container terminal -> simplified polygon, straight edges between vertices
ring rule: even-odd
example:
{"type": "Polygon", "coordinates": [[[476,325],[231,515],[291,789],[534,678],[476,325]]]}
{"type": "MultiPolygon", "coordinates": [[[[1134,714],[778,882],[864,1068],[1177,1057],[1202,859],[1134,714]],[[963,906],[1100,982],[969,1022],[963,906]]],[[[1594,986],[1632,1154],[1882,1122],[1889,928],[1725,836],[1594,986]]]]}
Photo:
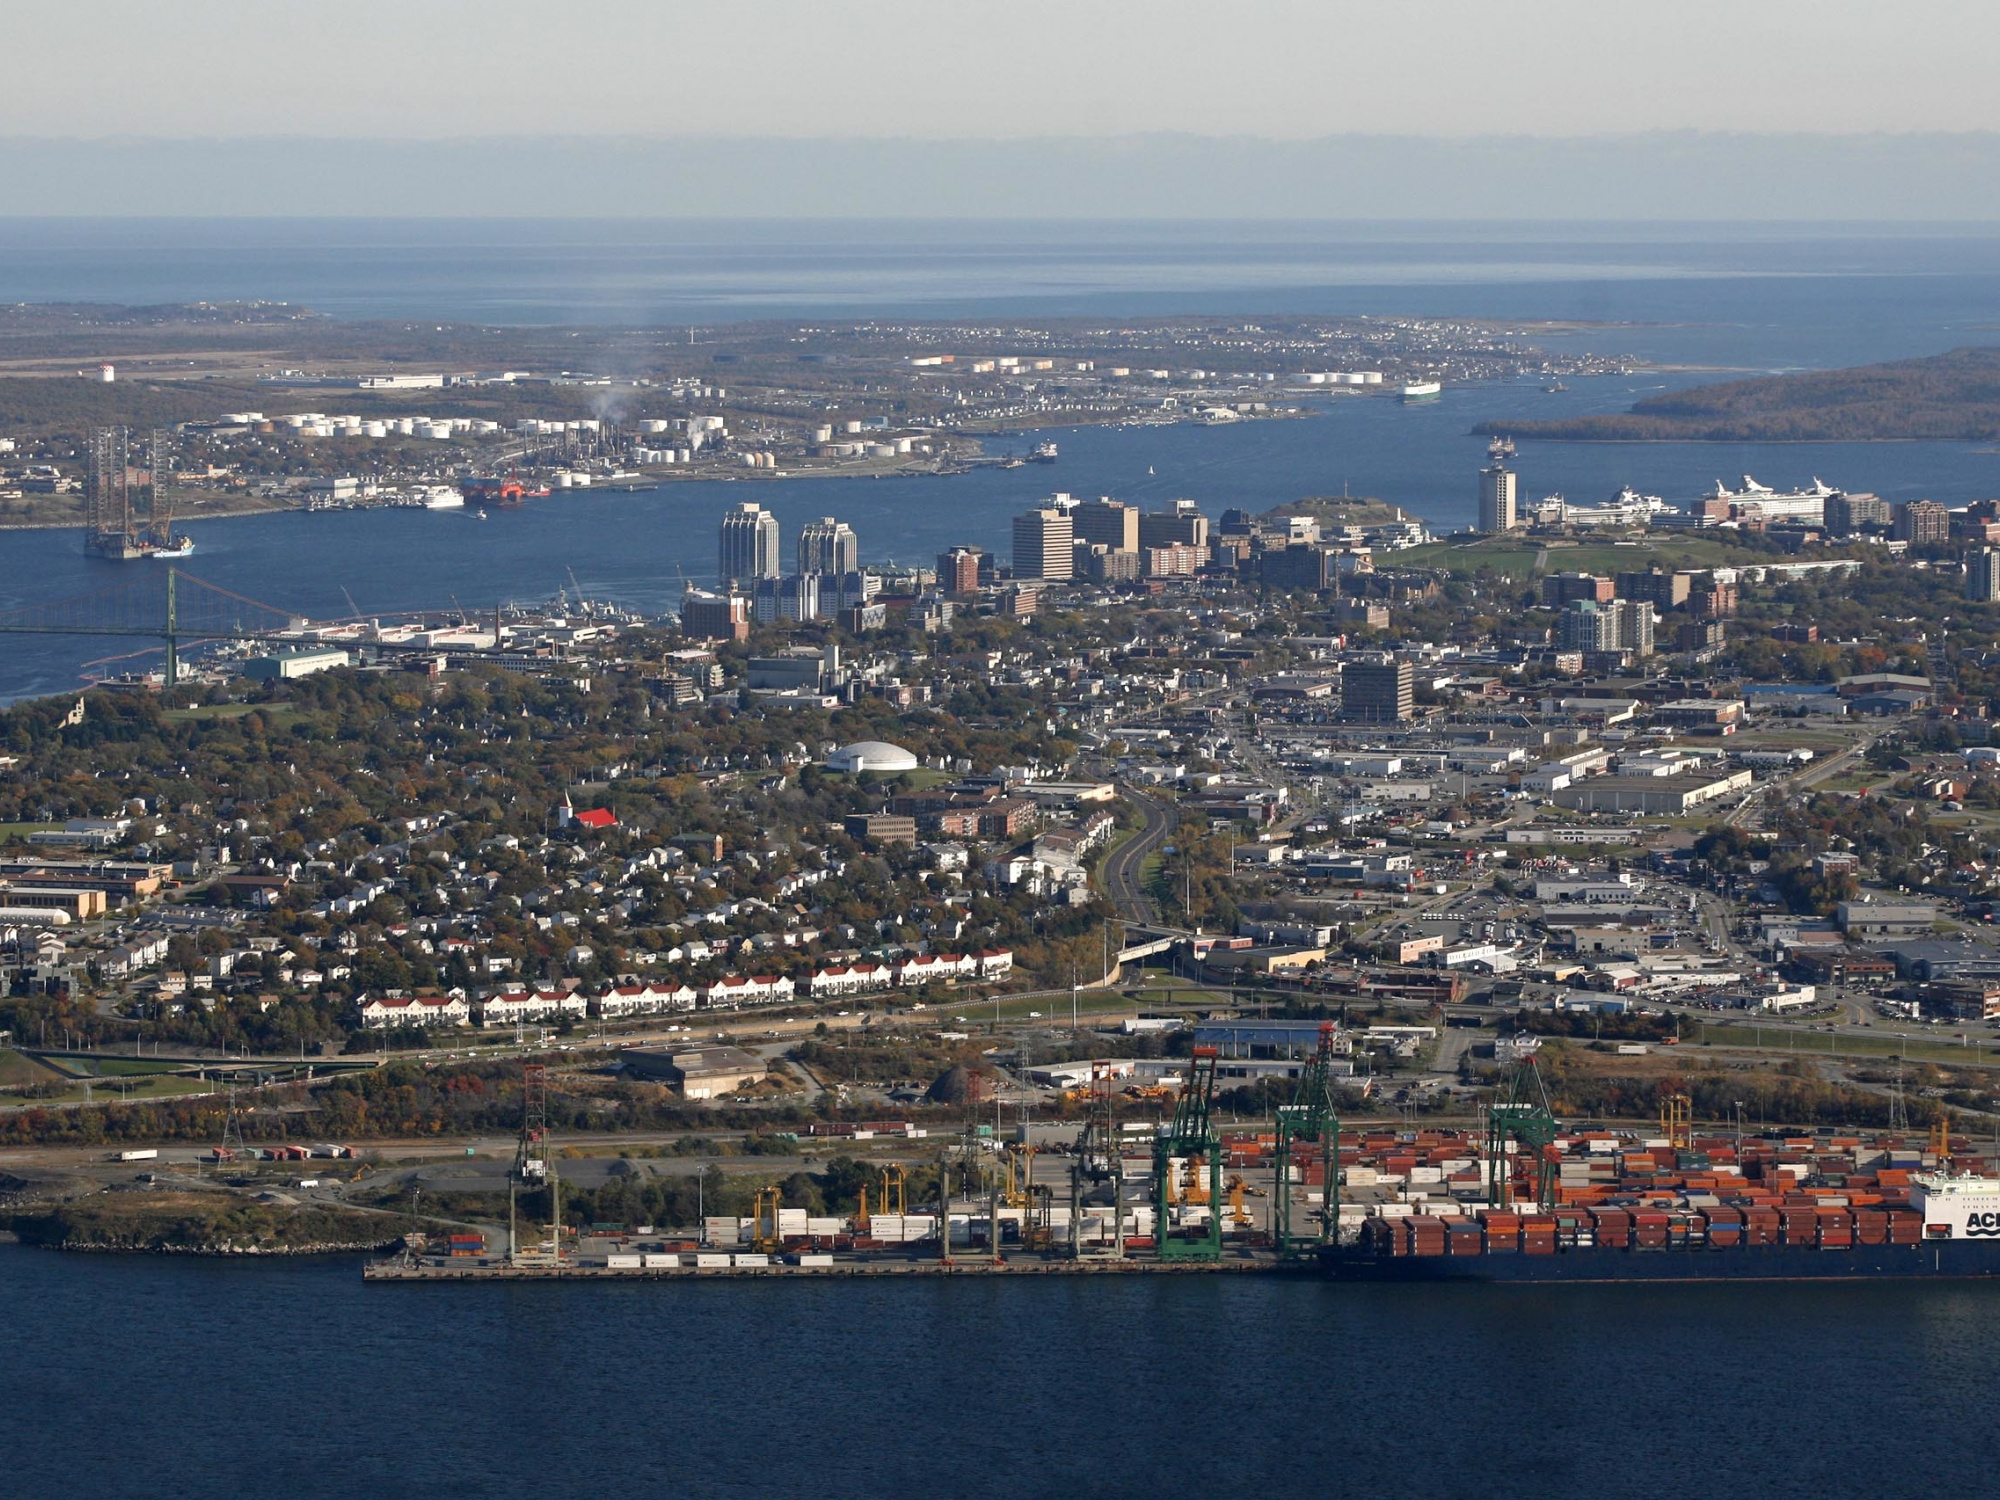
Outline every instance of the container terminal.
{"type": "Polygon", "coordinates": [[[400,1253],[365,1266],[370,1281],[860,1275],[1318,1273],[1340,1280],[1608,1281],[1984,1276],[2000,1273],[2000,1181],[1994,1160],[1941,1120],[1928,1134],[1698,1133],[1686,1095],[1668,1098],[1657,1131],[1563,1128],[1546,1106],[1532,1062],[1519,1066],[1474,1129],[1342,1128],[1332,1108],[1331,1027],[1269,1130],[1220,1131],[1214,1119],[1215,1051],[1197,1047],[1169,1124],[1114,1124],[1106,1088],[1071,1142],[1042,1147],[1026,1128],[1012,1142],[974,1130],[936,1143],[936,1197],[913,1204],[907,1166],[882,1162],[854,1214],[820,1216],[785,1204],[777,1185],[759,1191],[750,1217],[706,1218],[694,1229],[561,1222],[560,1159],[547,1126],[545,1076],[528,1063],[525,1118],[511,1172],[505,1236],[475,1230],[409,1239],[400,1253]],[[523,1196],[551,1205],[550,1223],[524,1223],[523,1196]]]}

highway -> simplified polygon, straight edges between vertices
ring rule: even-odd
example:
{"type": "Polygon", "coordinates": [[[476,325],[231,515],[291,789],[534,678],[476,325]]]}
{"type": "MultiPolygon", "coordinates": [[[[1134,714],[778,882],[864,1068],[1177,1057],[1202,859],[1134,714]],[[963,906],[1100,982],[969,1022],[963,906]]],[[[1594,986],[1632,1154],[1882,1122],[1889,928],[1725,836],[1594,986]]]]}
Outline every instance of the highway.
{"type": "Polygon", "coordinates": [[[1152,925],[1160,921],[1156,902],[1143,890],[1142,873],[1146,857],[1160,847],[1177,824],[1177,812],[1171,804],[1121,784],[1120,794],[1143,814],[1146,823],[1140,832],[1115,849],[1105,860],[1102,871],[1105,889],[1121,917],[1129,923],[1152,925]]]}

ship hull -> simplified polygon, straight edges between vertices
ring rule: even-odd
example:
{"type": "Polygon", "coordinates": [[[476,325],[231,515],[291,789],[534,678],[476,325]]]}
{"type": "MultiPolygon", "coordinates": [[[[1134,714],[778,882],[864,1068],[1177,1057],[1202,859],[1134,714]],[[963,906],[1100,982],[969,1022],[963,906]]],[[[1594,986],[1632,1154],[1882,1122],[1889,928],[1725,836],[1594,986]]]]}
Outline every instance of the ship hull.
{"type": "Polygon", "coordinates": [[[1345,1248],[1322,1251],[1321,1272],[1335,1280],[1365,1282],[1553,1282],[1614,1283],[1638,1281],[1783,1281],[1875,1279],[1973,1279],[2000,1276],[2000,1243],[1942,1239],[1914,1245],[1872,1245],[1833,1249],[1795,1246],[1635,1250],[1608,1248],[1570,1248],[1551,1254],[1508,1253],[1468,1255],[1378,1256],[1345,1248]]]}

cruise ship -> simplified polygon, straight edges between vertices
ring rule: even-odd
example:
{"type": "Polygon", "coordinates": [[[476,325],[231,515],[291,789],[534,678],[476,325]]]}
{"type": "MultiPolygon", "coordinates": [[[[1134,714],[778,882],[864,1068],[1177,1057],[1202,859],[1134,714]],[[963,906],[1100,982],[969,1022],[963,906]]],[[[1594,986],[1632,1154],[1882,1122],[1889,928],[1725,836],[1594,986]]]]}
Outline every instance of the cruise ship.
{"type": "Polygon", "coordinates": [[[1697,509],[1704,509],[1714,502],[1727,502],[1731,520],[1769,520],[1788,519],[1823,522],[1826,499],[1840,492],[1815,477],[1809,487],[1783,493],[1757,482],[1751,475],[1741,475],[1740,488],[1733,490],[1718,479],[1712,491],[1698,498],[1697,509]]]}

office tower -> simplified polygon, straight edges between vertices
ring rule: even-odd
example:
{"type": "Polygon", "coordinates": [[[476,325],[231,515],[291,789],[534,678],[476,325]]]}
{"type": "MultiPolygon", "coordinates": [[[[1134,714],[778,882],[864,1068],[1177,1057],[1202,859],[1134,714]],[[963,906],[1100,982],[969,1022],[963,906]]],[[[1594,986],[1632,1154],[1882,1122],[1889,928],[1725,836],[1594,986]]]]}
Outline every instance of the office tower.
{"type": "Polygon", "coordinates": [[[1826,497],[1823,510],[1824,524],[1828,531],[1838,535],[1846,535],[1866,528],[1890,525],[1892,518],[1892,509],[1889,503],[1872,494],[1850,494],[1842,492],[1826,497]]]}
{"type": "Polygon", "coordinates": [[[1618,649],[1617,620],[1613,608],[1590,600],[1578,600],[1568,604],[1559,617],[1558,646],[1565,651],[1606,652],[1618,649]]]}
{"type": "Polygon", "coordinates": [[[758,579],[753,597],[753,616],[758,623],[785,621],[809,622],[821,618],[820,577],[814,574],[758,579]]]}
{"type": "Polygon", "coordinates": [[[1349,663],[1343,667],[1341,718],[1350,722],[1377,723],[1405,722],[1414,717],[1413,672],[1409,662],[1388,661],[1379,663],[1349,663]]]}
{"type": "Polygon", "coordinates": [[[751,618],[751,600],[739,595],[710,593],[690,588],[684,596],[680,613],[683,632],[692,639],[741,641],[748,637],[751,618]]]}
{"type": "Polygon", "coordinates": [[[1950,540],[1949,512],[1943,504],[1930,500],[1918,500],[1904,503],[1896,509],[1892,533],[1893,538],[1917,546],[1938,545],[1950,540]]]}
{"type": "Polygon", "coordinates": [[[858,537],[848,525],[830,516],[805,525],[800,534],[797,550],[797,571],[801,574],[842,574],[856,572],[859,568],[858,537]]]}
{"type": "Polygon", "coordinates": [[[1139,521],[1138,547],[1164,547],[1177,543],[1200,549],[1205,564],[1209,540],[1210,522],[1192,500],[1177,500],[1171,510],[1143,515],[1139,521]]]}
{"type": "Polygon", "coordinates": [[[1505,465],[1514,452],[1512,442],[1500,437],[1489,445],[1490,464],[1479,472],[1478,530],[1489,533],[1507,532],[1519,526],[1516,473],[1505,465]]]}
{"type": "Polygon", "coordinates": [[[1645,600],[1614,600],[1609,607],[1613,617],[1616,642],[1615,649],[1629,651],[1639,658],[1653,655],[1655,647],[1653,604],[1645,600]]]}
{"type": "Polygon", "coordinates": [[[1073,534],[1077,542],[1103,546],[1112,551],[1135,552],[1140,548],[1141,517],[1137,506],[1106,498],[1078,503],[1071,511],[1073,534]]]}
{"type": "Polygon", "coordinates": [[[1688,602],[1694,575],[1685,571],[1669,573],[1656,569],[1643,572],[1621,572],[1616,575],[1614,597],[1647,601],[1663,611],[1680,608],[1688,602]]]}
{"type": "Polygon", "coordinates": [[[1066,581],[1073,577],[1073,531],[1071,517],[1067,511],[1052,506],[1030,510],[1013,521],[1013,568],[1015,577],[1066,581]]]}
{"type": "Polygon", "coordinates": [[[2000,602],[2000,548],[1982,547],[1968,554],[1965,593],[1968,599],[1980,602],[2000,602]]]}
{"type": "Polygon", "coordinates": [[[1545,604],[1560,606],[1579,600],[1607,603],[1621,592],[1610,578],[1573,571],[1546,576],[1542,582],[1542,597],[1545,604]]]}
{"type": "Polygon", "coordinates": [[[936,566],[937,587],[946,594],[969,594],[977,591],[984,554],[980,549],[960,546],[938,555],[936,566]]]}
{"type": "Polygon", "coordinates": [[[724,516],[720,529],[719,576],[725,585],[778,577],[781,572],[779,529],[777,518],[755,502],[745,502],[724,516]]]}

